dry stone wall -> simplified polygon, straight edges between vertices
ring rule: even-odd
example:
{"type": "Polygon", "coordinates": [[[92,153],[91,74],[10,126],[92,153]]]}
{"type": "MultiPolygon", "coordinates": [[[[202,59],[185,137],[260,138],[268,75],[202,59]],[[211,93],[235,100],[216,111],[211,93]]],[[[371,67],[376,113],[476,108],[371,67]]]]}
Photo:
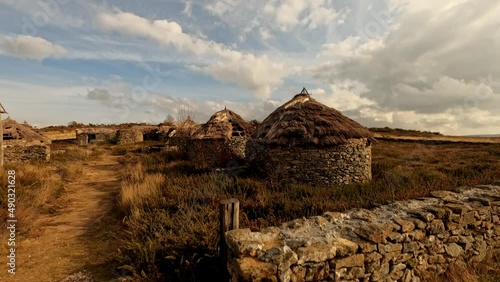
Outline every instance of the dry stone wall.
{"type": "Polygon", "coordinates": [[[234,137],[229,140],[225,139],[191,139],[188,146],[188,155],[198,169],[203,169],[220,167],[225,166],[232,161],[239,161],[245,159],[245,146],[248,139],[244,137],[234,137]]]}
{"type": "Polygon", "coordinates": [[[301,147],[265,146],[257,143],[259,141],[249,141],[247,148],[247,154],[248,158],[257,170],[261,170],[266,176],[277,177],[298,182],[304,182],[313,185],[327,186],[339,184],[347,184],[357,182],[363,182],[371,180],[372,176],[371,171],[371,147],[368,143],[368,139],[350,139],[348,143],[342,145],[329,147],[301,147]]]}
{"type": "Polygon", "coordinates": [[[22,142],[7,142],[4,153],[4,157],[7,162],[14,162],[35,160],[42,161],[50,161],[50,146],[43,144],[25,144],[22,142]]]}
{"type": "Polygon", "coordinates": [[[426,281],[426,277],[443,273],[451,262],[461,261],[474,264],[483,261],[500,248],[500,186],[486,185],[472,188],[459,188],[456,192],[440,191],[433,192],[431,197],[395,203],[371,210],[355,209],[345,213],[328,212],[321,216],[299,219],[284,224],[280,227],[265,228],[259,232],[252,232],[248,229],[233,230],[226,233],[226,238],[229,248],[228,269],[234,281],[426,281]]]}
{"type": "Polygon", "coordinates": [[[117,139],[117,144],[119,145],[132,144],[142,142],[144,141],[143,137],[143,133],[140,131],[132,129],[122,129],[118,131],[116,139],[117,139]]]}

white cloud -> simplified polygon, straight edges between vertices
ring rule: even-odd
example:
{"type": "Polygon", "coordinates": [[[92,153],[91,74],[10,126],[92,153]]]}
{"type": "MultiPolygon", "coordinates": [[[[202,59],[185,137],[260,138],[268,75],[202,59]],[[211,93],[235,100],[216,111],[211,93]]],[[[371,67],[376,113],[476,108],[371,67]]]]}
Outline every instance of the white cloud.
{"type": "Polygon", "coordinates": [[[181,52],[193,54],[200,57],[198,64],[193,63],[191,69],[208,74],[218,80],[236,83],[251,91],[256,98],[269,98],[276,87],[282,84],[284,79],[289,73],[285,64],[272,61],[265,56],[258,56],[233,50],[222,44],[195,37],[183,32],[182,27],[175,22],[164,20],[149,20],[130,13],[116,11],[112,13],[101,13],[98,17],[98,24],[104,31],[115,31],[130,36],[150,38],[166,46],[173,46],[181,52]],[[203,64],[203,57],[212,60],[211,64],[203,64]]]}
{"type": "Polygon", "coordinates": [[[181,12],[185,15],[189,17],[193,16],[192,15],[192,4],[190,0],[184,0],[184,10],[181,12]]]}
{"type": "Polygon", "coordinates": [[[18,35],[14,37],[10,36],[0,36],[0,52],[9,55],[21,58],[38,60],[42,60],[48,57],[54,57],[59,58],[64,56],[68,53],[66,49],[59,45],[50,42],[40,37],[34,37],[26,35],[18,35]]]}
{"type": "Polygon", "coordinates": [[[207,73],[218,79],[233,82],[243,86],[251,91],[255,97],[262,99],[267,99],[271,97],[272,92],[275,88],[283,83],[283,78],[293,73],[293,70],[289,70],[285,64],[273,62],[266,57],[259,57],[249,54],[244,56],[240,59],[227,62],[221,62],[211,65],[199,68],[200,67],[192,67],[192,69],[207,73]]]}
{"type": "Polygon", "coordinates": [[[330,91],[320,88],[310,91],[314,98],[328,106],[332,107],[340,111],[344,111],[355,110],[360,108],[364,106],[368,106],[376,104],[374,102],[368,99],[359,96],[361,93],[366,90],[363,85],[358,82],[346,80],[347,81],[339,81],[335,84],[330,86],[330,91]]]}
{"type": "Polygon", "coordinates": [[[344,16],[335,9],[329,0],[283,0],[279,1],[272,1],[266,4],[263,11],[274,18],[276,24],[284,31],[288,31],[299,25],[304,26],[310,29],[314,29],[326,25],[331,25],[337,20],[337,24],[343,23],[344,16]]]}
{"type": "Polygon", "coordinates": [[[259,29],[259,33],[260,35],[262,40],[265,41],[274,37],[269,29],[265,28],[266,27],[262,27],[259,29]]]}
{"type": "Polygon", "coordinates": [[[498,132],[499,128],[486,120],[498,120],[500,103],[500,85],[491,82],[482,84],[482,80],[490,76],[496,81],[500,81],[500,47],[495,39],[500,23],[500,18],[494,16],[500,12],[500,3],[465,1],[456,2],[414,1],[391,1],[390,11],[398,11],[398,15],[392,23],[376,37],[368,38],[358,35],[346,38],[338,42],[325,44],[319,57],[334,59],[313,71],[315,77],[326,83],[335,84],[335,81],[348,79],[358,81],[366,86],[367,91],[361,93],[360,98],[372,101],[371,105],[350,109],[349,114],[360,119],[368,125],[381,125],[385,122],[390,126],[403,126],[408,128],[441,130],[446,133],[467,132],[498,132]]]}

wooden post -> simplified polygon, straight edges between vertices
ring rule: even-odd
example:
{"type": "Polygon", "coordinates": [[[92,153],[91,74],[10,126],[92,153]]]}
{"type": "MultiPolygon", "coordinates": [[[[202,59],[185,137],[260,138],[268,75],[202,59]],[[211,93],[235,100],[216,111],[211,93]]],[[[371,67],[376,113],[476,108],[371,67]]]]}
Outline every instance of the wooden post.
{"type": "Polygon", "coordinates": [[[4,156],[3,139],[3,129],[2,112],[3,112],[1,108],[0,110],[0,167],[3,167],[4,163],[4,156]]]}
{"type": "Polygon", "coordinates": [[[239,201],[233,197],[232,199],[222,200],[220,203],[220,238],[219,245],[220,249],[219,254],[225,267],[227,264],[227,245],[225,239],[225,233],[230,230],[239,229],[239,201]]]}

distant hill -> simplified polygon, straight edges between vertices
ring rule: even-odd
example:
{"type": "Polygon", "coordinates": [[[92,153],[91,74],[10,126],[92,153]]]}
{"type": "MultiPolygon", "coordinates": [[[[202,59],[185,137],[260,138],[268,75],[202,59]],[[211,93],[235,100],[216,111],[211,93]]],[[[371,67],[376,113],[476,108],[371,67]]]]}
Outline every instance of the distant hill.
{"type": "Polygon", "coordinates": [[[488,138],[495,137],[500,137],[500,134],[481,134],[477,135],[466,135],[469,137],[484,137],[488,138]]]}
{"type": "Polygon", "coordinates": [[[382,135],[399,136],[403,136],[424,137],[432,137],[443,136],[441,133],[437,132],[422,131],[416,130],[412,130],[397,128],[391,128],[387,127],[381,128],[377,128],[373,127],[375,128],[369,128],[370,131],[374,133],[378,133],[382,135]]]}

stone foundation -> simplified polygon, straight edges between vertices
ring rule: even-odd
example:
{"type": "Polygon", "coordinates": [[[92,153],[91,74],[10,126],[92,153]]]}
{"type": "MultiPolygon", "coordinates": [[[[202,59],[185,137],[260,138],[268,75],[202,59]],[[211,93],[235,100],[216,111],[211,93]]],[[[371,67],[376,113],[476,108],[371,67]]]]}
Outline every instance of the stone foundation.
{"type": "Polygon", "coordinates": [[[50,161],[50,146],[43,144],[23,144],[22,142],[10,143],[6,143],[4,149],[4,157],[6,162],[33,161],[31,160],[40,161],[50,161]]]}
{"type": "Polygon", "coordinates": [[[340,184],[347,184],[357,182],[365,182],[371,180],[371,147],[368,143],[368,139],[350,139],[348,143],[342,145],[324,148],[308,147],[299,147],[265,146],[255,141],[249,141],[247,148],[247,156],[256,170],[269,177],[277,177],[281,179],[307,183],[313,185],[326,186],[340,184]]]}
{"type": "Polygon", "coordinates": [[[462,188],[457,193],[445,191],[434,191],[431,197],[408,201],[398,202],[371,210],[355,209],[345,213],[328,212],[321,216],[299,219],[284,224],[280,227],[270,227],[257,232],[252,232],[248,229],[233,230],[226,233],[226,240],[229,246],[228,269],[232,277],[232,281],[425,281],[430,277],[444,273],[451,262],[467,262],[473,265],[485,260],[500,249],[500,186],[485,185],[472,188],[462,188]]]}

